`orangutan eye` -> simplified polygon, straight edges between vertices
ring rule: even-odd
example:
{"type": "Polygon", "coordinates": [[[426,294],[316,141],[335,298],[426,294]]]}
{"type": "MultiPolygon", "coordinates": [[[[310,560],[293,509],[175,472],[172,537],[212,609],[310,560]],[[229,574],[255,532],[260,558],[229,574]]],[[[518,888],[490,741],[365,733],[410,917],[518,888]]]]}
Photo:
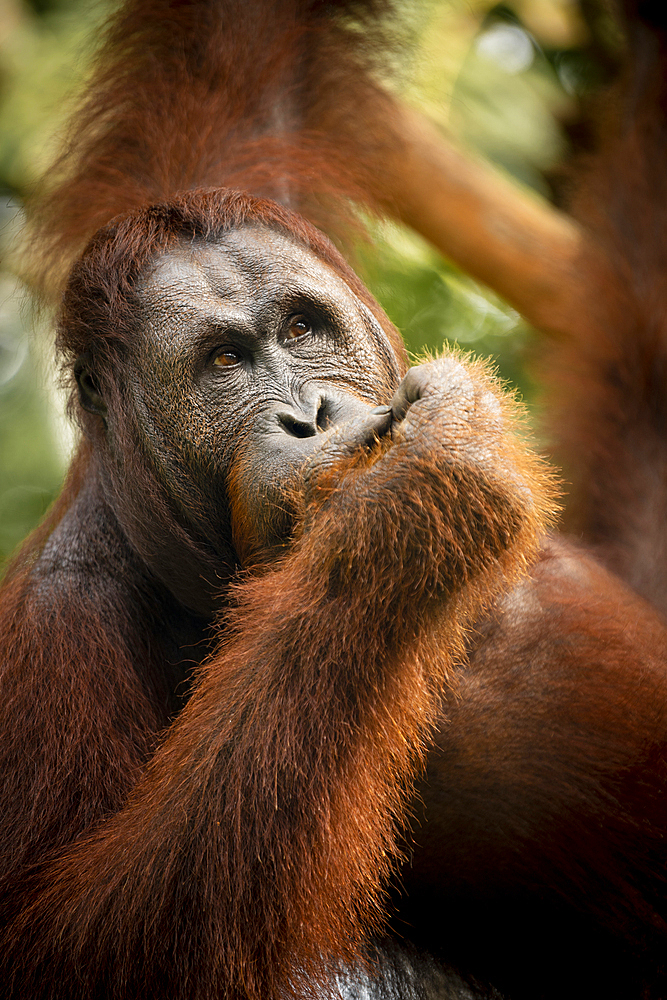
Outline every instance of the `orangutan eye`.
{"type": "Polygon", "coordinates": [[[285,340],[293,340],[312,333],[312,327],[310,322],[305,315],[296,315],[290,319],[285,335],[285,340]]]}
{"type": "Polygon", "coordinates": [[[241,360],[240,354],[232,348],[224,347],[215,357],[213,363],[215,366],[226,367],[233,366],[239,364],[241,360]]]}

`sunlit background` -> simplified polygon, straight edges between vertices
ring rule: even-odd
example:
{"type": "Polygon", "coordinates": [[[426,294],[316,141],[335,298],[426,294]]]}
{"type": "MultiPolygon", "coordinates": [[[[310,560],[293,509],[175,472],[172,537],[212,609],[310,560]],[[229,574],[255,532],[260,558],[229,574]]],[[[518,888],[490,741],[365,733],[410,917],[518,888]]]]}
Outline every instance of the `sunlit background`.
{"type": "MultiPolygon", "coordinates": [[[[48,319],[34,320],[28,289],[21,285],[13,248],[21,222],[21,205],[48,162],[72,99],[82,84],[108,4],[86,0],[0,0],[0,562],[9,555],[44,513],[58,491],[74,438],[65,418],[48,319]]],[[[576,3],[565,0],[521,0],[501,5],[478,0],[430,0],[416,22],[409,18],[417,52],[399,78],[403,96],[423,109],[453,137],[544,197],[552,195],[547,178],[567,150],[567,125],[574,117],[577,97],[594,83],[596,70],[587,53],[587,37],[576,3]]],[[[531,335],[514,310],[451,265],[408,230],[387,223],[377,233],[377,252],[363,254],[364,278],[403,333],[410,350],[439,349],[447,340],[495,359],[502,374],[530,399],[531,389],[523,361],[531,335]]]]}

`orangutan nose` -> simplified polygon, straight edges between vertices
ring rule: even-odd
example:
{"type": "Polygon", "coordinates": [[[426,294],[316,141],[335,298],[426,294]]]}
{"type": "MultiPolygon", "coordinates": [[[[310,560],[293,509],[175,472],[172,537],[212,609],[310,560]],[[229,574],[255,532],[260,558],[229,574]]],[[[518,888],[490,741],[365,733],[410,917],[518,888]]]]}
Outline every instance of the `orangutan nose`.
{"type": "Polygon", "coordinates": [[[307,396],[292,405],[281,406],[277,413],[278,420],[285,433],[293,437],[300,438],[312,437],[337,425],[360,416],[368,412],[371,405],[348,393],[333,391],[328,386],[326,391],[307,396]]]}

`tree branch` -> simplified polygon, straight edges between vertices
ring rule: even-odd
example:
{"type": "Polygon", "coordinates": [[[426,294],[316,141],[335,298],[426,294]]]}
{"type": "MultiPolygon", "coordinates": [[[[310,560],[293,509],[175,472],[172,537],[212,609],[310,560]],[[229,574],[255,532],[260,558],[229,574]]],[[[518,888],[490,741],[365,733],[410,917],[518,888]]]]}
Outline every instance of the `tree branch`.
{"type": "Polygon", "coordinates": [[[595,292],[591,292],[590,274],[610,270],[586,233],[572,218],[514,185],[495,170],[454,148],[427,119],[408,108],[396,106],[394,124],[396,140],[393,150],[379,173],[377,196],[383,208],[418,232],[469,274],[488,285],[518,310],[529,322],[546,333],[559,337],[578,335],[600,321],[595,292]]]}

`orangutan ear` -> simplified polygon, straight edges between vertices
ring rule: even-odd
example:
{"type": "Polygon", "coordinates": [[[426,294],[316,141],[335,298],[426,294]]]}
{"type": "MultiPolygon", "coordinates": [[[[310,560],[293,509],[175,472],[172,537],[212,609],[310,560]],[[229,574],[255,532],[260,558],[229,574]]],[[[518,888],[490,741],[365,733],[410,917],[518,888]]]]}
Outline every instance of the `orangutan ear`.
{"type": "Polygon", "coordinates": [[[107,408],[103,398],[100,393],[95,380],[90,371],[90,359],[88,355],[84,354],[77,359],[74,366],[74,373],[78,389],[80,402],[83,408],[106,419],[107,408]]]}

